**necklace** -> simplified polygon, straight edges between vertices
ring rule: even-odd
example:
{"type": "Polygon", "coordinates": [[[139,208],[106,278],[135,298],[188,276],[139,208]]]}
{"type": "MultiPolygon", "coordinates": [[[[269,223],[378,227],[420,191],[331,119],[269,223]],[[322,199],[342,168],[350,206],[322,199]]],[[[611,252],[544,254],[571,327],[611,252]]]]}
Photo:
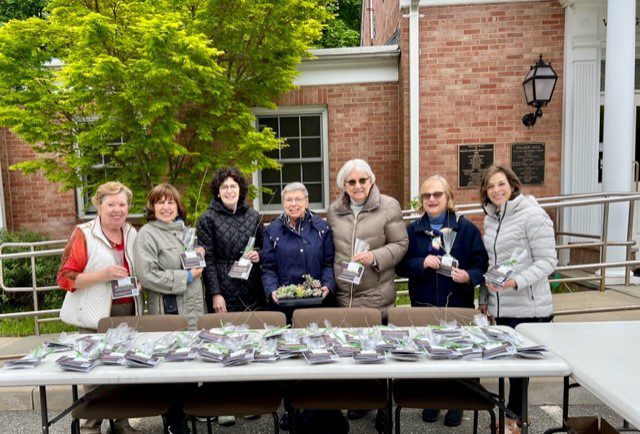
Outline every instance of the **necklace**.
{"type": "MultiPolygon", "coordinates": [[[[104,231],[102,231],[103,234],[107,240],[110,244],[112,248],[115,248],[117,245],[122,244],[123,240],[119,242],[117,242],[113,241],[109,236],[108,237],[104,231]]],[[[120,230],[120,235],[122,239],[122,233],[120,230]]]]}

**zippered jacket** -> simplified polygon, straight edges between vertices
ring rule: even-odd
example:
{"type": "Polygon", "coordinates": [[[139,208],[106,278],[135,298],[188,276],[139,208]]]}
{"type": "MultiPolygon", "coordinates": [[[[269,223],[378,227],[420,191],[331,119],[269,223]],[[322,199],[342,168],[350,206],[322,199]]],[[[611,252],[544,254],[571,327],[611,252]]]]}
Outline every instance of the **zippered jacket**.
{"type": "Polygon", "coordinates": [[[381,194],[375,183],[371,188],[362,209],[356,217],[350,206],[350,198],[345,191],[331,206],[327,215],[327,220],[333,232],[333,237],[336,250],[335,271],[339,275],[341,261],[349,261],[354,254],[355,239],[367,241],[375,259],[375,265],[366,267],[360,283],[355,285],[338,279],[336,292],[338,305],[342,307],[369,307],[379,309],[385,319],[389,308],[395,305],[396,293],[394,281],[395,275],[395,267],[405,255],[409,242],[401,208],[397,200],[389,196],[381,194]]]}
{"type": "Polygon", "coordinates": [[[547,213],[539,205],[534,197],[521,194],[497,208],[491,203],[484,206],[486,214],[484,222],[484,242],[489,258],[489,267],[496,265],[507,265],[511,262],[514,273],[511,277],[517,282],[517,289],[506,289],[498,294],[485,288],[480,291],[479,304],[489,304],[489,314],[495,317],[520,318],[543,318],[553,315],[553,305],[548,276],[553,273],[557,264],[557,257],[553,224],[547,213]]]}
{"type": "Polygon", "coordinates": [[[263,273],[262,277],[265,294],[270,301],[272,292],[280,286],[304,283],[304,274],[310,274],[313,278],[321,281],[322,286],[326,286],[333,293],[335,289],[335,281],[332,266],[334,259],[334,248],[331,231],[326,222],[316,215],[307,210],[303,220],[297,223],[299,231],[296,231],[286,223],[286,217],[284,213],[265,229],[264,244],[261,256],[263,273]]]}
{"type": "Polygon", "coordinates": [[[459,268],[466,271],[471,281],[464,283],[455,283],[451,277],[443,275],[431,268],[424,268],[424,260],[430,254],[445,255],[445,250],[441,247],[438,252],[430,253],[434,234],[431,228],[428,215],[426,213],[419,219],[410,224],[407,229],[409,240],[409,247],[406,255],[396,268],[397,275],[409,278],[409,294],[412,306],[461,307],[474,308],[474,287],[484,282],[483,276],[487,269],[488,258],[480,232],[476,226],[470,221],[461,216],[457,219],[455,212],[447,211],[443,227],[451,228],[456,234],[450,254],[459,261],[459,268]]]}

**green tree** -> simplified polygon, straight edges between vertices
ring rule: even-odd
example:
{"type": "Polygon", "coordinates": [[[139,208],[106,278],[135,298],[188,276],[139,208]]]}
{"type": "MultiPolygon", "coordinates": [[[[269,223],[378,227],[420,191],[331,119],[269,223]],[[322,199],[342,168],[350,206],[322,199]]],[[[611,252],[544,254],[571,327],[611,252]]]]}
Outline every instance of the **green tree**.
{"type": "Polygon", "coordinates": [[[22,20],[33,16],[42,17],[45,8],[46,0],[0,0],[0,23],[6,22],[12,19],[22,20]]]}
{"type": "Polygon", "coordinates": [[[235,165],[247,173],[257,169],[278,167],[276,161],[266,157],[264,153],[281,145],[270,130],[256,131],[251,107],[275,108],[274,101],[292,88],[297,66],[313,42],[320,39],[324,23],[330,18],[323,0],[53,0],[45,17],[10,22],[0,29],[0,125],[6,126],[32,145],[38,158],[13,166],[26,173],[40,172],[66,189],[88,184],[90,190],[105,179],[117,179],[133,187],[138,207],[151,186],[163,181],[171,182],[184,192],[187,205],[192,212],[206,172],[224,165],[235,165]],[[103,168],[98,172],[95,165],[101,162],[103,168]]]}
{"type": "Polygon", "coordinates": [[[334,15],[335,19],[330,21],[324,30],[322,39],[319,44],[325,48],[360,46],[360,29],[362,0],[330,0],[326,8],[334,15]]]}

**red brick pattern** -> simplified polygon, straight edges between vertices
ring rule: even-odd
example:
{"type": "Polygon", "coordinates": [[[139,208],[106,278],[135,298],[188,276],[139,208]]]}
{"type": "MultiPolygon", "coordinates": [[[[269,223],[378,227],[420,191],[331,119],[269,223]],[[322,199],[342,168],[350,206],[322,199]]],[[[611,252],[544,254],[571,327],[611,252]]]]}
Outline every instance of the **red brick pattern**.
{"type": "Polygon", "coordinates": [[[400,28],[402,17],[402,12],[399,7],[399,0],[364,0],[363,5],[364,10],[363,19],[361,27],[361,45],[365,46],[376,45],[386,45],[395,32],[400,28]],[[375,34],[373,40],[371,37],[371,24],[370,17],[373,11],[375,34]]]}
{"type": "MultiPolygon", "coordinates": [[[[559,194],[560,188],[562,129],[562,97],[564,14],[563,8],[554,1],[421,8],[420,12],[425,15],[420,20],[420,175],[421,179],[436,173],[444,175],[455,188],[457,203],[476,202],[479,197],[476,189],[458,189],[457,149],[459,144],[491,143],[495,145],[495,163],[510,164],[510,144],[516,142],[546,142],[546,160],[545,185],[535,187],[524,186],[524,191],[540,197],[559,194]],[[552,101],[543,111],[544,115],[532,129],[525,128],[521,121],[523,115],[531,111],[524,101],[522,82],[529,69],[541,53],[560,76],[552,101]]],[[[402,22],[401,74],[403,122],[403,162],[408,168],[409,138],[409,103],[408,20],[402,22]]],[[[405,203],[408,199],[408,175],[404,179],[405,203]]]]}
{"type": "Polygon", "coordinates": [[[398,83],[367,83],[326,86],[302,87],[287,94],[278,104],[282,106],[295,106],[318,105],[327,107],[329,146],[330,197],[332,202],[337,196],[339,191],[335,182],[338,171],[347,160],[354,158],[362,158],[368,161],[376,175],[378,185],[382,192],[396,197],[400,196],[399,185],[403,175],[399,169],[399,141],[400,133],[398,125],[398,83]]]}
{"type": "Polygon", "coordinates": [[[0,127],[0,163],[2,171],[3,190],[5,202],[6,225],[9,230],[30,230],[44,234],[54,239],[63,239],[68,237],[76,223],[76,213],[75,196],[73,191],[61,192],[59,186],[47,180],[39,174],[26,176],[17,171],[11,171],[7,168],[14,164],[34,158],[35,154],[29,145],[20,140],[17,136],[6,129],[0,127]]]}

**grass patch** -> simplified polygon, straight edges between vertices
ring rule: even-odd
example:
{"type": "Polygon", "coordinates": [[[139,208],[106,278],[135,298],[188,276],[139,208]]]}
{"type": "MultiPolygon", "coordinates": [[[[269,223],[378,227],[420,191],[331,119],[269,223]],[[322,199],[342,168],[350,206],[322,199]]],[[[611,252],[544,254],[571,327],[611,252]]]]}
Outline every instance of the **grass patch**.
{"type": "MultiPolygon", "coordinates": [[[[31,336],[35,334],[34,318],[13,318],[0,320],[0,337],[16,337],[31,336]]],[[[76,327],[64,323],[58,320],[59,321],[46,322],[39,325],[41,334],[46,334],[77,331],[76,327]]]]}

